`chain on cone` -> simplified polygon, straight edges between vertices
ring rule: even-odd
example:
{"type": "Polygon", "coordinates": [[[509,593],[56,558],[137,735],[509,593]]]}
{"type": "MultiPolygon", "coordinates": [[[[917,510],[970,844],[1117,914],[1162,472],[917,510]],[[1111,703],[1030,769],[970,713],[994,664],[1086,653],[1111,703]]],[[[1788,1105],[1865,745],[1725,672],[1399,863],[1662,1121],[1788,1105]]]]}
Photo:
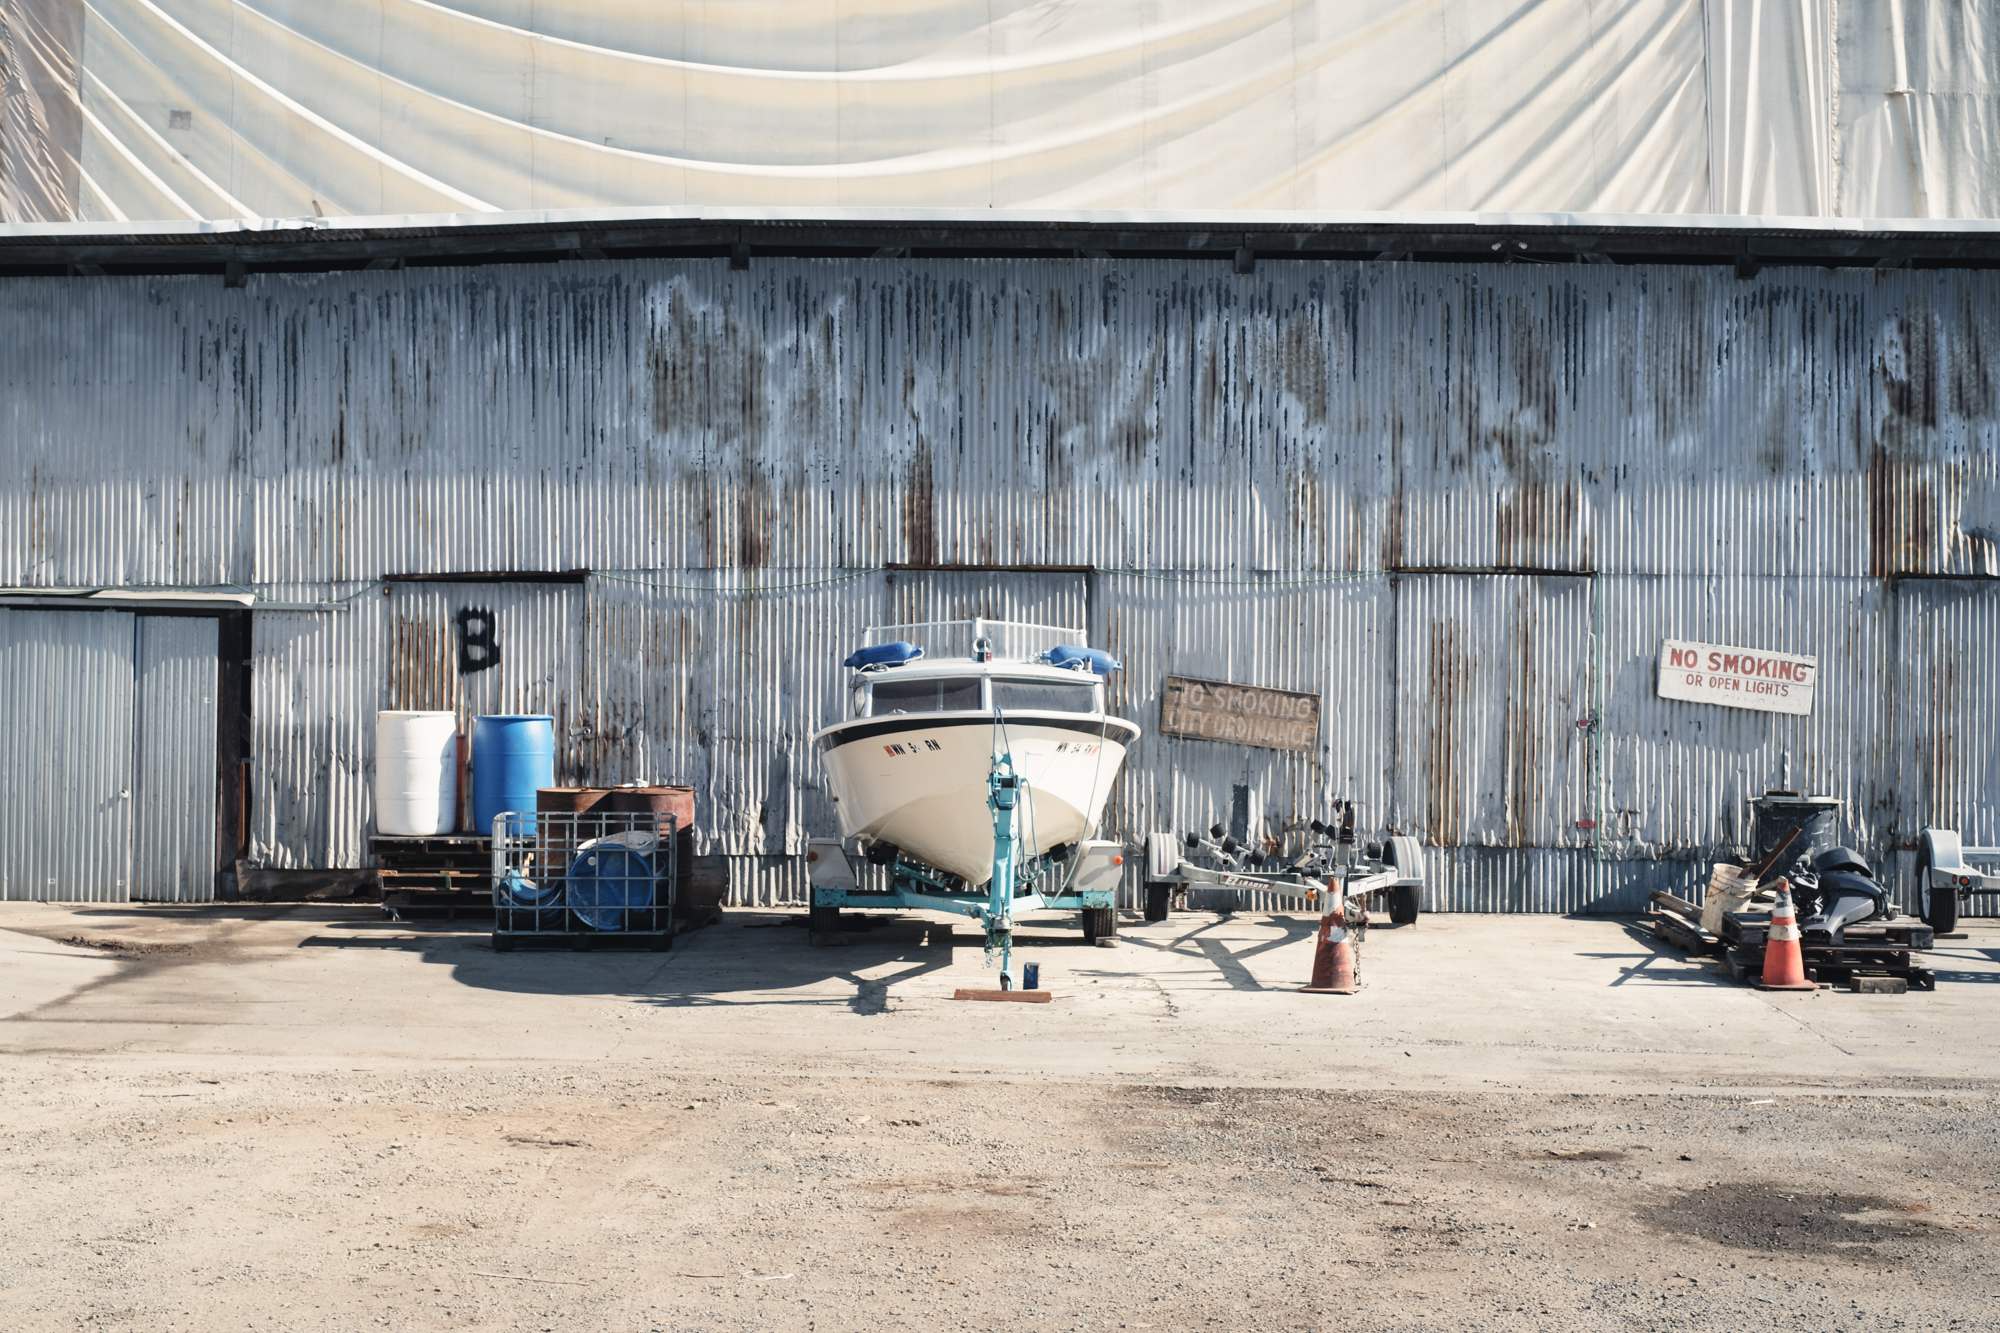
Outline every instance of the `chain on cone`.
{"type": "Polygon", "coordinates": [[[1779,879],[1777,883],[1777,897],[1771,915],[1759,988],[1765,990],[1816,990],[1817,986],[1806,978],[1803,963],[1801,938],[1787,879],[1779,879]]]}
{"type": "Polygon", "coordinates": [[[1330,880],[1331,909],[1322,917],[1317,937],[1311,984],[1300,989],[1308,994],[1355,994],[1357,989],[1354,947],[1345,923],[1345,896],[1330,880]]]}

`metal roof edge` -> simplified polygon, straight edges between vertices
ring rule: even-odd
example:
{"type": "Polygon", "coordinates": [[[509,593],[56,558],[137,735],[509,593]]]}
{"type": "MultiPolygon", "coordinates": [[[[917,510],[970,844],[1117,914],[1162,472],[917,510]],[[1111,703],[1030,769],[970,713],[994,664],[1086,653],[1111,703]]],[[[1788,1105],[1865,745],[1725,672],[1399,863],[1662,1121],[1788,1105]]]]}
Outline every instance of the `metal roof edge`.
{"type": "Polygon", "coordinates": [[[10,587],[0,589],[0,607],[19,609],[137,609],[146,610],[191,609],[218,611],[252,607],[255,603],[254,594],[237,592],[227,593],[181,589],[10,587]]]}
{"type": "Polygon", "coordinates": [[[2000,219],[1854,219],[1751,215],[1452,212],[1426,213],[1088,211],[877,209],[600,208],[481,213],[215,220],[195,222],[0,224],[0,274],[222,271],[234,280],[253,270],[300,270],[685,255],[729,256],[844,254],[902,259],[913,255],[1087,257],[1138,255],[1233,259],[1240,268],[1265,258],[1360,258],[1465,261],[1731,263],[1747,276],[1766,263],[1947,267],[2000,265],[2000,219]]]}

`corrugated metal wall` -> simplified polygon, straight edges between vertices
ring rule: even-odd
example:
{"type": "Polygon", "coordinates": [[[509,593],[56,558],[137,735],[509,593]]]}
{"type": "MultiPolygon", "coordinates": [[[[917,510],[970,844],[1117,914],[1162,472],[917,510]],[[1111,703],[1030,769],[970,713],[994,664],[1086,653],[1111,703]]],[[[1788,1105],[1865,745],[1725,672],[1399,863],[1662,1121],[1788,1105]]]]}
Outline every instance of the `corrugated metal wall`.
{"type": "Polygon", "coordinates": [[[0,766],[7,796],[0,804],[0,900],[207,902],[213,899],[217,866],[218,626],[214,619],[99,611],[0,609],[0,766]]]}
{"type": "Polygon", "coordinates": [[[0,801],[0,898],[15,900],[125,901],[130,895],[133,808],[131,799],[135,624],[130,614],[0,610],[0,756],[5,762],[7,799],[0,801]]]}
{"type": "Polygon", "coordinates": [[[134,718],[132,897],[155,901],[206,902],[214,899],[217,862],[217,696],[219,679],[218,622],[208,617],[141,616],[138,625],[134,718]]]}
{"type": "Polygon", "coordinates": [[[272,585],[257,589],[260,608],[252,615],[250,861],[275,868],[354,867],[362,864],[372,812],[373,727],[375,713],[383,707],[390,660],[387,603],[382,584],[272,585]]]}
{"type": "Polygon", "coordinates": [[[0,568],[16,581],[97,586],[312,582],[500,570],[759,568],[834,571],[911,564],[1066,564],[1110,570],[1348,571],[1507,567],[1639,574],[1888,575],[2000,573],[2000,462],[1991,444],[1999,386],[2000,277],[1985,272],[1768,269],[1751,283],[1714,268],[1265,263],[1251,276],[1188,261],[884,261],[760,260],[743,274],[705,259],[253,277],[239,290],[200,278],[12,279],[0,317],[8,430],[0,434],[0,568]]]}
{"type": "MultiPolygon", "coordinates": [[[[12,280],[1,312],[0,579],[21,584],[235,586],[255,590],[252,856],[278,867],[356,863],[367,823],[372,711],[400,702],[533,708],[562,716],[565,777],[689,779],[703,791],[702,847],[737,857],[783,857],[832,824],[806,737],[837,705],[834,663],[869,623],[982,613],[1079,622],[1129,663],[1114,697],[1149,728],[1168,672],[1323,692],[1325,747],[1303,757],[1149,736],[1121,780],[1112,813],[1125,832],[1219,822],[1266,830],[1313,817],[1339,797],[1434,842],[1435,905],[1560,909],[1629,905],[1745,834],[1744,797],[1772,783],[1825,789],[1849,801],[1857,841],[1886,857],[1932,817],[1993,838],[2000,823],[1993,646],[2000,627],[2000,282],[1995,273],[1662,267],[1266,262],[1253,274],[1170,260],[758,260],[744,273],[706,259],[254,277],[240,290],[203,278],[12,280]],[[1802,719],[1668,703],[1653,695],[1653,659],[1668,635],[1817,653],[1825,663],[1818,710],[1802,719]],[[501,666],[458,677],[450,621],[467,608],[504,620],[501,666]],[[452,575],[592,570],[587,582],[454,583],[452,575]],[[926,573],[905,566],[1039,566],[1045,573],[926,573]]],[[[737,877],[754,896],[792,881],[762,860],[737,877]]]]}

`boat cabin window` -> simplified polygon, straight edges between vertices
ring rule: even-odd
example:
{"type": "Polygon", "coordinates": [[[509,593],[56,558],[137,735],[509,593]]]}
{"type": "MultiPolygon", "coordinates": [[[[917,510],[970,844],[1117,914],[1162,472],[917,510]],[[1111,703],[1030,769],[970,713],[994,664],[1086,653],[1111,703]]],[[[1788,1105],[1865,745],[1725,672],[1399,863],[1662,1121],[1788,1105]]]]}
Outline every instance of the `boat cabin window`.
{"type": "Polygon", "coordinates": [[[872,686],[872,716],[943,711],[980,711],[983,707],[981,680],[977,677],[954,678],[929,676],[906,679],[877,679],[872,686]]]}
{"type": "Polygon", "coordinates": [[[1079,713],[1097,712],[1096,682],[1086,679],[1075,681],[1028,680],[995,678],[993,684],[995,706],[1003,710],[1032,710],[1079,713]]]}

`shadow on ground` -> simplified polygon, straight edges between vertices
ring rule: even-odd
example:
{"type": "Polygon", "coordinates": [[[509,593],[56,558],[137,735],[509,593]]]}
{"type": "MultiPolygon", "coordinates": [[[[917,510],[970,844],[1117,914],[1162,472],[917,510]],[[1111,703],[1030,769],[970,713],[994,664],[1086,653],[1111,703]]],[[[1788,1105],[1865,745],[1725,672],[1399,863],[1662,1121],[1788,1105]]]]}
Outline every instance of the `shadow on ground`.
{"type": "MultiPolygon", "coordinates": [[[[507,993],[617,996],[668,1007],[762,1006],[819,1008],[844,1007],[863,1016],[886,1012],[897,988],[951,967],[956,951],[979,949],[977,926],[911,915],[846,914],[833,944],[810,943],[803,914],[732,911],[720,923],[680,934],[668,951],[527,946],[496,954],[487,932],[468,921],[428,923],[370,919],[357,912],[298,942],[305,949],[388,949],[415,952],[425,961],[451,967],[454,979],[466,985],[507,993]],[[845,990],[828,991],[827,982],[841,983],[845,990]]],[[[1036,921],[1019,935],[1019,946],[1040,953],[1097,955],[1071,922],[1060,916],[1036,921]]]]}
{"type": "MultiPolygon", "coordinates": [[[[504,954],[493,950],[488,925],[476,916],[428,921],[390,920],[375,903],[101,906],[77,909],[85,927],[58,943],[90,947],[127,964],[102,982],[105,986],[162,967],[297,950],[390,950],[450,969],[453,979],[470,987],[511,994],[621,997],[652,1005],[693,1008],[732,1006],[845,1008],[863,1016],[886,1012],[898,987],[942,972],[980,947],[977,924],[910,914],[845,913],[835,944],[809,943],[803,913],[730,911],[720,923],[681,933],[668,950],[566,947],[524,942],[504,954]],[[315,929],[303,938],[261,933],[256,927],[269,922],[307,923],[315,929]]],[[[1293,987],[1260,980],[1249,964],[1260,956],[1313,938],[1318,918],[1278,912],[1174,917],[1178,931],[1133,933],[1137,919],[1127,914],[1117,950],[1100,950],[1084,940],[1073,914],[1029,918],[1016,939],[1028,959],[1052,960],[1064,974],[1108,980],[1133,975],[1117,961],[1122,949],[1146,950],[1205,963],[1229,988],[1246,993],[1293,987]],[[1275,933],[1252,942],[1217,937],[1222,928],[1248,920],[1275,933]]]]}

